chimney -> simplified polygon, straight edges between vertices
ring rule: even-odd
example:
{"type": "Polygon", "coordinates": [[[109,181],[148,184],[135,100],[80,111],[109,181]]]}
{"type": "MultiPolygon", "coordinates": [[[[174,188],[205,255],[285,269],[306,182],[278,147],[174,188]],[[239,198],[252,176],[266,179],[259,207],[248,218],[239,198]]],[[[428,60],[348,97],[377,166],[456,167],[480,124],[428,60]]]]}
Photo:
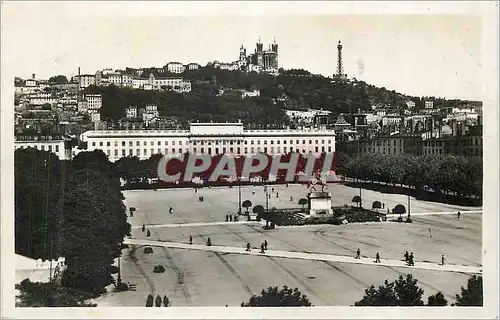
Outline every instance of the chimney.
{"type": "Polygon", "coordinates": [[[32,77],[33,81],[35,78],[35,74],[33,72],[32,77]]]}

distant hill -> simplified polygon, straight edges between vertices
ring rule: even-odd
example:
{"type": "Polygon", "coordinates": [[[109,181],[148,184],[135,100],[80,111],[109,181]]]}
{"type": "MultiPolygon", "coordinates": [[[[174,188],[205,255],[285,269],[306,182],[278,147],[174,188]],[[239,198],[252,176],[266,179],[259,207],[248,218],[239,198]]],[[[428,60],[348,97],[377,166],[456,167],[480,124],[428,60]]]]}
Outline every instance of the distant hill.
{"type": "MultiPolygon", "coordinates": [[[[107,119],[118,119],[125,116],[125,108],[130,105],[142,106],[149,103],[157,104],[161,115],[178,117],[186,121],[236,121],[240,119],[246,124],[258,124],[266,126],[279,126],[288,125],[284,110],[289,109],[304,109],[308,108],[330,110],[335,115],[339,113],[351,113],[371,110],[373,106],[385,106],[393,111],[401,111],[408,108],[405,101],[412,100],[416,104],[415,109],[423,109],[425,100],[434,100],[434,106],[443,108],[455,106],[468,101],[448,100],[431,97],[413,97],[384,88],[380,88],[355,79],[344,81],[336,81],[330,78],[311,74],[307,71],[299,69],[285,70],[280,69],[280,76],[224,70],[208,66],[195,70],[187,71],[180,76],[192,81],[192,92],[185,94],[170,92],[155,92],[113,87],[88,87],[86,92],[99,92],[103,94],[103,105],[102,118],[107,119]],[[243,99],[233,95],[218,95],[221,89],[234,89],[251,90],[256,89],[260,90],[260,97],[243,99]]],[[[146,70],[142,76],[146,76],[155,71],[146,70]]]]}

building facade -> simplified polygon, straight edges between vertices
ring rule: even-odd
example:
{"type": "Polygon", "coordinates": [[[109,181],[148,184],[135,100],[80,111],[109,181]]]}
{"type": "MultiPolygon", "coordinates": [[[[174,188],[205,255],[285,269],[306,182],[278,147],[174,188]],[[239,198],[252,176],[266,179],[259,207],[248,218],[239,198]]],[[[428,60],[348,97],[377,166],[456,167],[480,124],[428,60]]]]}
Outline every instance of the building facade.
{"type": "Polygon", "coordinates": [[[335,131],[326,129],[296,130],[243,130],[243,123],[192,123],[189,130],[147,130],[113,131],[109,130],[97,131],[88,131],[82,134],[81,140],[87,143],[87,151],[99,149],[109,156],[109,160],[113,162],[127,156],[136,156],[142,159],[147,159],[155,154],[160,154],[175,157],[187,152],[195,154],[207,154],[213,156],[220,154],[226,154],[234,156],[249,156],[259,153],[264,153],[272,155],[285,154],[291,152],[319,154],[323,152],[335,153],[335,131]]]}
{"type": "Polygon", "coordinates": [[[54,153],[57,156],[62,160],[67,160],[71,159],[71,149],[69,146],[69,140],[61,136],[15,136],[15,149],[36,148],[34,149],[42,150],[54,153]]]}
{"type": "Polygon", "coordinates": [[[186,70],[186,68],[182,63],[178,62],[169,62],[168,64],[167,62],[166,68],[168,72],[179,74],[182,73],[186,70]]]}

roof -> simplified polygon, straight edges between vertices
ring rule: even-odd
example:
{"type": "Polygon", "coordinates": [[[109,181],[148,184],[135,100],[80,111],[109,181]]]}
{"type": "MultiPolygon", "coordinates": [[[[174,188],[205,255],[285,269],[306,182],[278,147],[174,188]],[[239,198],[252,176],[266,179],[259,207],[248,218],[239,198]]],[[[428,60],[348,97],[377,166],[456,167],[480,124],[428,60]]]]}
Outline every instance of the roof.
{"type": "Polygon", "coordinates": [[[335,124],[333,125],[346,125],[350,126],[351,125],[347,122],[342,114],[339,114],[339,115],[335,124]]]}

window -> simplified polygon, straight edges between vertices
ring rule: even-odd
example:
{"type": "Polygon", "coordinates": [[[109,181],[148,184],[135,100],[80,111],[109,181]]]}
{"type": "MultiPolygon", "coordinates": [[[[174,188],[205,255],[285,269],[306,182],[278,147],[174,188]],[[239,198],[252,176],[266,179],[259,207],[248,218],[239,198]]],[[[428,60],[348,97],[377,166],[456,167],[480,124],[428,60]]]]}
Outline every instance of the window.
{"type": "Polygon", "coordinates": [[[167,148],[163,149],[165,150],[165,155],[168,154],[168,149],[167,148]]]}
{"type": "Polygon", "coordinates": [[[118,145],[118,141],[114,141],[114,146],[117,147],[118,145]]]}
{"type": "Polygon", "coordinates": [[[50,151],[52,151],[52,147],[50,144],[48,147],[48,151],[52,152],[50,151]]]}
{"type": "Polygon", "coordinates": [[[175,154],[175,148],[172,148],[172,153],[175,154]]]}
{"type": "Polygon", "coordinates": [[[202,146],[201,150],[201,154],[204,154],[204,148],[202,146]]]}
{"type": "Polygon", "coordinates": [[[101,140],[99,143],[100,148],[101,147],[103,146],[103,142],[101,140]]]}
{"type": "Polygon", "coordinates": [[[168,146],[168,141],[165,141],[164,144],[166,146],[168,146]]]}
{"type": "Polygon", "coordinates": [[[58,152],[59,152],[59,145],[56,145],[55,147],[55,151],[58,152]]]}
{"type": "Polygon", "coordinates": [[[215,154],[218,155],[219,153],[219,149],[217,146],[215,149],[215,154]]]}
{"type": "Polygon", "coordinates": [[[139,156],[140,156],[140,149],[136,149],[136,155],[139,156]]]}
{"type": "MultiPolygon", "coordinates": [[[[175,145],[175,141],[172,141],[172,145],[175,145]]],[[[193,142],[193,145],[196,145],[196,142],[193,142]]]]}
{"type": "Polygon", "coordinates": [[[129,156],[132,156],[133,154],[133,150],[131,149],[129,149],[129,156]]]}
{"type": "Polygon", "coordinates": [[[136,141],[136,146],[140,146],[140,141],[136,141]]]}
{"type": "MultiPolygon", "coordinates": [[[[293,140],[290,140],[290,144],[293,144],[293,140]]],[[[298,145],[298,141],[297,139],[297,143],[298,145]]]]}
{"type": "Polygon", "coordinates": [[[315,140],[315,143],[318,144],[318,140],[315,140]]]}
{"type": "Polygon", "coordinates": [[[241,150],[239,146],[237,149],[237,154],[240,154],[241,152],[241,150]]]}
{"type": "Polygon", "coordinates": [[[274,140],[271,140],[270,143],[272,146],[274,144],[274,140]]]}
{"type": "Polygon", "coordinates": [[[179,145],[182,145],[182,141],[179,141],[179,145]]]}
{"type": "Polygon", "coordinates": [[[234,151],[233,147],[230,147],[230,153],[233,153],[234,151]]]}
{"type": "Polygon", "coordinates": [[[126,153],[125,149],[120,150],[123,151],[121,153],[122,157],[124,157],[126,153]]]}
{"type": "Polygon", "coordinates": [[[150,151],[151,151],[151,155],[155,154],[154,153],[154,149],[151,148],[150,151]]]}
{"type": "Polygon", "coordinates": [[[264,153],[267,153],[267,147],[264,147],[264,153]]]}
{"type": "Polygon", "coordinates": [[[253,154],[255,151],[254,147],[251,147],[251,153],[253,154]]]}
{"type": "Polygon", "coordinates": [[[106,153],[109,158],[110,154],[110,152],[109,148],[106,152],[106,153]]]}
{"type": "Polygon", "coordinates": [[[315,151],[316,153],[319,152],[319,149],[317,145],[315,148],[315,151]]]}
{"type": "Polygon", "coordinates": [[[133,146],[133,142],[131,141],[129,141],[129,146],[133,146]]]}
{"type": "Polygon", "coordinates": [[[143,149],[143,155],[146,156],[147,154],[147,149],[143,149]]]}
{"type": "Polygon", "coordinates": [[[305,144],[307,142],[304,140],[302,140],[302,144],[305,144]]]}
{"type": "MultiPolygon", "coordinates": [[[[160,146],[161,145],[161,141],[157,141],[157,145],[160,146]]],[[[160,152],[159,151],[159,153],[160,153],[160,152]]]]}
{"type": "Polygon", "coordinates": [[[45,146],[43,145],[41,145],[41,150],[45,150],[45,146]]]}
{"type": "Polygon", "coordinates": [[[95,147],[96,146],[96,142],[92,142],[92,146],[95,147]]]}
{"type": "Polygon", "coordinates": [[[328,140],[328,144],[331,144],[331,140],[328,140]]]}
{"type": "Polygon", "coordinates": [[[248,149],[246,146],[244,149],[244,153],[247,154],[248,153],[248,149]]]}
{"type": "Polygon", "coordinates": [[[322,142],[320,143],[324,144],[325,142],[325,140],[321,140],[322,142]]]}
{"type": "Polygon", "coordinates": [[[153,146],[154,146],[154,141],[150,141],[150,145],[153,146]]]}
{"type": "Polygon", "coordinates": [[[117,157],[118,155],[118,150],[115,149],[114,152],[114,156],[117,157]]]}
{"type": "Polygon", "coordinates": [[[211,156],[212,152],[212,148],[209,147],[208,150],[208,154],[210,154],[211,156]]]}
{"type": "Polygon", "coordinates": [[[109,140],[107,143],[108,148],[109,147],[110,147],[111,144],[109,140]]]}
{"type": "Polygon", "coordinates": [[[226,148],[224,146],[223,150],[223,154],[227,153],[226,152],[226,148]]]}
{"type": "Polygon", "coordinates": [[[125,146],[126,144],[126,142],[124,141],[122,141],[122,146],[125,146]]]}
{"type": "Polygon", "coordinates": [[[284,139],[283,144],[287,144],[287,140],[285,140],[284,139]]]}

